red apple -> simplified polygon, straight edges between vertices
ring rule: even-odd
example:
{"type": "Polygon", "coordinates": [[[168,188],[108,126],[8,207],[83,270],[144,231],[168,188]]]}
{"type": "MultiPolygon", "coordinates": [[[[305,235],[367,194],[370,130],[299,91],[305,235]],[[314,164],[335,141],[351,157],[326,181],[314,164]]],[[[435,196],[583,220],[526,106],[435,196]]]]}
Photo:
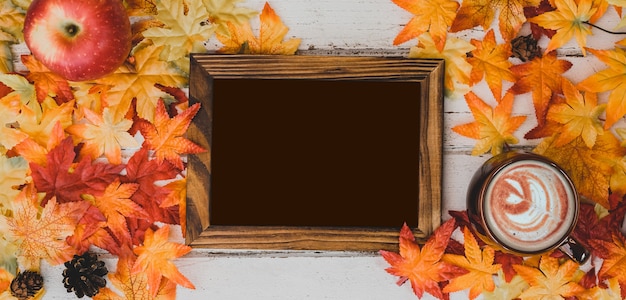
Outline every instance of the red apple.
{"type": "Polygon", "coordinates": [[[111,73],[124,63],[130,52],[132,35],[130,21],[121,0],[33,0],[26,14],[24,24],[24,39],[33,56],[52,71],[71,81],[80,81],[96,79],[111,73]]]}

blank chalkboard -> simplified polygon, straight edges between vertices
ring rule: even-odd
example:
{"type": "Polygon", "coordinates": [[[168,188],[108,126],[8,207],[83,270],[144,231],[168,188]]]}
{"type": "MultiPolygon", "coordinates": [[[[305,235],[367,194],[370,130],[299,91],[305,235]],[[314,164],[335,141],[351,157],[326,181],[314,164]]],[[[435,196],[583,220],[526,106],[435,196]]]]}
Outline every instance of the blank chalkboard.
{"type": "Polygon", "coordinates": [[[419,237],[426,237],[440,220],[441,126],[441,62],[390,58],[354,57],[192,55],[189,101],[201,103],[202,107],[189,130],[188,138],[210,150],[206,153],[190,156],[188,165],[187,240],[192,246],[216,248],[353,250],[376,250],[396,247],[399,228],[406,222],[419,237]]]}

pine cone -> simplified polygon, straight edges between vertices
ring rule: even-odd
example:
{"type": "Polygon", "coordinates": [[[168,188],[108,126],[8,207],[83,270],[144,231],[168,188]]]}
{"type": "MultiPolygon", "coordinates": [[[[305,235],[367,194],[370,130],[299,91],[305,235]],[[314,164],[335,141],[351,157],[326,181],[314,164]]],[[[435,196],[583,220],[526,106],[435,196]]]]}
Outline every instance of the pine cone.
{"type": "Polygon", "coordinates": [[[533,59],[536,57],[541,57],[541,49],[538,45],[536,40],[532,37],[532,34],[524,36],[519,36],[511,41],[512,56],[519,58],[523,62],[525,62],[533,59]]]}
{"type": "Polygon", "coordinates": [[[43,286],[43,277],[38,273],[34,271],[26,271],[18,273],[16,277],[12,280],[10,286],[11,294],[15,297],[21,300],[25,300],[30,298],[37,294],[41,290],[43,286]]]}
{"type": "Polygon", "coordinates": [[[98,293],[100,288],[106,286],[106,280],[102,277],[109,273],[103,261],[98,260],[97,254],[87,252],[82,255],[74,255],[73,260],[63,263],[67,267],[63,272],[63,283],[68,293],[74,292],[78,298],[82,298],[84,296],[93,297],[98,293]]]}

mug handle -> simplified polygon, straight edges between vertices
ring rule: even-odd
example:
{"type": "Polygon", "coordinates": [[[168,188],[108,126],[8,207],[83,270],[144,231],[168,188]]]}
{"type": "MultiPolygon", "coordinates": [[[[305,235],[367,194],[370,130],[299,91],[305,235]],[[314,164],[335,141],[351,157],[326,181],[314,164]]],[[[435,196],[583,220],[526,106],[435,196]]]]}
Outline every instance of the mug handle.
{"type": "Polygon", "coordinates": [[[557,248],[571,259],[580,264],[584,264],[588,260],[590,256],[590,252],[575,239],[571,237],[569,237],[557,248]]]}

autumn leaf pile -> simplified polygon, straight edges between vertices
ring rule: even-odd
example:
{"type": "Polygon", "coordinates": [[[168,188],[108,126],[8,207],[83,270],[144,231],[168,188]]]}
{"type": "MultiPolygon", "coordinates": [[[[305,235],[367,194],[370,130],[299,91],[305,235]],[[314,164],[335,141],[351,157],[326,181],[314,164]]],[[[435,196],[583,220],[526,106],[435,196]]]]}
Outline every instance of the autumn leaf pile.
{"type": "Polygon", "coordinates": [[[204,42],[215,37],[224,43],[223,53],[294,54],[299,44],[299,38],[282,41],[288,29],[267,3],[260,15],[262,27],[258,38],[247,23],[259,12],[238,5],[239,0],[210,0],[194,1],[172,0],[126,0],[125,5],[133,23],[133,48],[125,64],[112,74],[90,82],[70,82],[53,73],[31,56],[13,57],[12,46],[23,43],[22,27],[30,1],[15,0],[0,2],[0,134],[0,299],[12,299],[9,282],[20,272],[30,270],[39,272],[42,260],[51,265],[59,265],[90,250],[99,249],[119,258],[114,272],[108,274],[109,284],[94,299],[175,299],[177,285],[193,289],[194,285],[178,269],[172,261],[190,252],[191,248],[170,240],[170,227],[175,224],[185,229],[186,165],[183,155],[207,151],[184,137],[189,124],[200,108],[199,103],[189,107],[185,90],[188,84],[189,55],[193,52],[207,52],[204,42]],[[16,69],[13,59],[21,60],[25,70],[16,69]]]}
{"type": "MultiPolygon", "coordinates": [[[[445,87],[448,99],[463,96],[475,120],[465,124],[455,124],[452,129],[455,133],[476,140],[471,155],[498,154],[508,150],[518,143],[520,134],[534,146],[533,151],[552,159],[565,169],[572,179],[583,201],[574,237],[591,251],[592,258],[582,267],[556,251],[533,257],[516,256],[483,242],[470,225],[465,212],[451,211],[452,219],[444,224],[420,248],[406,225],[400,232],[399,253],[380,251],[390,266],[386,271],[401,278],[399,284],[409,281],[418,299],[426,292],[439,299],[447,299],[452,292],[465,291],[471,299],[481,296],[486,299],[626,299],[626,238],[621,230],[626,210],[626,127],[623,121],[626,111],[626,40],[617,41],[612,49],[596,49],[587,45],[587,37],[592,34],[619,35],[596,24],[603,18],[622,18],[623,2],[600,0],[516,0],[510,1],[466,0],[459,2],[452,0],[390,0],[413,15],[394,40],[395,45],[414,42],[408,56],[416,58],[443,58],[446,63],[445,87]],[[600,60],[607,68],[592,72],[580,82],[573,82],[568,74],[573,65],[565,56],[556,53],[569,43],[576,43],[580,51],[579,56],[600,60]],[[534,108],[535,116],[513,115],[513,107],[525,105],[534,108]],[[491,95],[482,98],[473,90],[485,82],[491,95]],[[535,121],[536,126],[527,132],[516,133],[522,124],[535,121]],[[462,237],[455,239],[449,238],[456,229],[462,237]],[[463,38],[469,35],[483,38],[463,38]]],[[[617,23],[617,30],[626,26],[626,17],[617,23]]]]}

